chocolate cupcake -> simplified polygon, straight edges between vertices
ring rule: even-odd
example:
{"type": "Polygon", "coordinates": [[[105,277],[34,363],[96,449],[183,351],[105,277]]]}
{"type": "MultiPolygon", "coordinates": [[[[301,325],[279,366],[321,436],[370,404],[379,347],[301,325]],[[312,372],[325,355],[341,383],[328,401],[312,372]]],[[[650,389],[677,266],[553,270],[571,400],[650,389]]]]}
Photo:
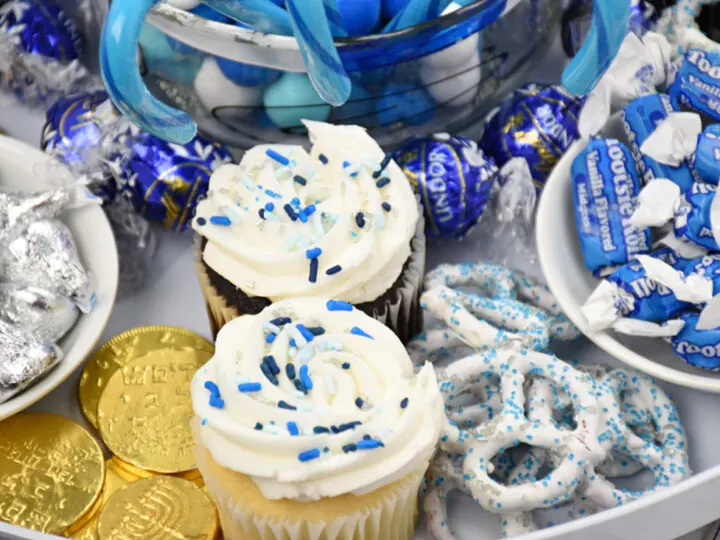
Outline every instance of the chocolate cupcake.
{"type": "Polygon", "coordinates": [[[361,127],[333,125],[307,121],[312,146],[310,153],[297,146],[258,146],[246,153],[240,165],[224,165],[212,175],[207,199],[199,204],[193,227],[201,237],[197,243],[197,269],[214,332],[231,320],[245,314],[256,314],[273,302],[304,296],[324,296],[346,301],[388,326],[405,342],[422,329],[422,320],[419,298],[425,263],[424,225],[416,198],[402,170],[361,127]]]}

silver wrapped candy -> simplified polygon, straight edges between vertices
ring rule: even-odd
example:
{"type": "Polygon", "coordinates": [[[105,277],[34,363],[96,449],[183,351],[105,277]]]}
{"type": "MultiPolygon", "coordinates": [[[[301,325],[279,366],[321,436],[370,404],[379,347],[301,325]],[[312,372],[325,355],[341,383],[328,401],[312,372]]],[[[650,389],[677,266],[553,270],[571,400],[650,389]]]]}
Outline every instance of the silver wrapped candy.
{"type": "Polygon", "coordinates": [[[0,404],[23,390],[54,367],[62,359],[62,352],[57,346],[51,343],[42,341],[12,326],[4,321],[0,321],[0,404]]]}
{"type": "Polygon", "coordinates": [[[79,315],[78,309],[69,299],[47,290],[32,286],[25,286],[14,283],[1,283],[0,288],[0,320],[4,321],[44,342],[56,343],[71,329],[77,320],[79,315]]]}
{"type": "Polygon", "coordinates": [[[0,276],[4,281],[43,288],[68,298],[83,312],[90,312],[95,303],[96,298],[92,276],[86,271],[81,262],[70,230],[58,219],[38,221],[30,224],[24,232],[10,243],[0,261],[0,276]]]}
{"type": "Polygon", "coordinates": [[[73,190],[62,188],[47,191],[32,193],[22,193],[16,192],[0,193],[0,244],[6,244],[11,241],[26,229],[31,223],[39,220],[53,218],[59,214],[74,198],[73,190]]]}

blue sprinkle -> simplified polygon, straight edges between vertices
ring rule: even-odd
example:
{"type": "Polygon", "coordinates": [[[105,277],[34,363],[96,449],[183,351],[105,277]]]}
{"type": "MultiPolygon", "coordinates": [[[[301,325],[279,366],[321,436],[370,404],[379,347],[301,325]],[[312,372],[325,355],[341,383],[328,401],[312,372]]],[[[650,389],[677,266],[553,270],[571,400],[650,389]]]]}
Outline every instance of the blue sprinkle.
{"type": "Polygon", "coordinates": [[[313,389],[313,384],[308,372],[308,366],[303,364],[300,368],[299,373],[300,380],[301,380],[304,387],[309,391],[313,389]]]}
{"type": "Polygon", "coordinates": [[[328,300],[326,306],[329,311],[353,311],[353,306],[349,303],[344,301],[334,300],[328,300]]]}
{"type": "Polygon", "coordinates": [[[226,227],[231,225],[231,222],[229,218],[225,216],[214,216],[210,217],[210,223],[217,226],[222,226],[226,227]]]}
{"type": "Polygon", "coordinates": [[[261,430],[263,429],[263,425],[259,422],[257,422],[254,427],[255,430],[261,430]]]}
{"type": "Polygon", "coordinates": [[[221,399],[219,395],[217,395],[213,394],[212,396],[211,394],[209,401],[209,405],[214,408],[223,409],[225,404],[224,405],[224,400],[221,399]]]}
{"type": "Polygon", "coordinates": [[[330,433],[330,431],[328,428],[321,426],[315,426],[313,429],[313,433],[315,434],[319,434],[330,433]]]}
{"type": "Polygon", "coordinates": [[[264,208],[260,208],[259,210],[258,208],[258,214],[261,219],[265,220],[265,210],[264,208]]]}
{"type": "Polygon", "coordinates": [[[385,169],[391,160],[393,156],[389,153],[387,153],[380,164],[380,166],[378,170],[374,172],[373,173],[373,178],[375,179],[379,178],[382,173],[385,169]]]}
{"type": "Polygon", "coordinates": [[[299,184],[304,186],[307,184],[307,180],[303,177],[299,175],[295,175],[293,179],[294,181],[295,182],[299,184]]]}
{"type": "Polygon", "coordinates": [[[266,194],[270,197],[277,199],[281,199],[282,197],[282,195],[275,192],[269,189],[265,189],[264,192],[266,194]]]}
{"type": "Polygon", "coordinates": [[[321,454],[320,450],[318,448],[314,448],[305,452],[301,452],[298,456],[299,461],[304,462],[310,461],[319,458],[321,454]]]}
{"type": "Polygon", "coordinates": [[[252,393],[261,391],[262,387],[261,383],[257,382],[251,383],[243,383],[237,386],[239,391],[245,393],[252,393]]]}
{"type": "Polygon", "coordinates": [[[206,381],[204,385],[204,388],[211,392],[211,393],[216,395],[220,395],[219,387],[213,382],[211,381],[206,381]]]}
{"type": "Polygon", "coordinates": [[[282,165],[285,166],[289,165],[290,162],[288,158],[282,155],[270,148],[266,149],[266,155],[272,159],[276,161],[282,165]]]}
{"type": "Polygon", "coordinates": [[[279,382],[275,375],[267,363],[262,363],[260,366],[261,370],[266,377],[273,385],[278,386],[279,382]]]}
{"type": "Polygon", "coordinates": [[[265,337],[266,343],[271,344],[275,341],[276,337],[276,334],[270,333],[265,337]]]}
{"type": "Polygon", "coordinates": [[[277,404],[279,408],[290,410],[297,410],[297,408],[296,407],[289,404],[283,400],[280,400],[277,404]]]}
{"type": "Polygon", "coordinates": [[[201,425],[204,426],[207,424],[207,418],[203,418],[201,422],[201,425]]]}
{"type": "Polygon", "coordinates": [[[376,183],[377,188],[381,189],[382,188],[386,186],[391,182],[390,178],[386,177],[384,177],[379,179],[376,183]]]}
{"type": "Polygon", "coordinates": [[[295,211],[289,203],[286,203],[283,207],[286,213],[292,221],[297,221],[298,217],[295,211]]]}
{"type": "Polygon", "coordinates": [[[351,366],[349,362],[344,362],[341,367],[344,369],[350,369],[351,366]]]}
{"type": "Polygon", "coordinates": [[[295,386],[296,389],[300,392],[304,394],[307,394],[307,390],[300,379],[294,379],[293,382],[295,386]]]}
{"type": "Polygon", "coordinates": [[[342,271],[342,267],[340,265],[336,265],[326,270],[326,275],[334,275],[342,271]]]}
{"type": "Polygon", "coordinates": [[[375,340],[372,336],[368,334],[358,327],[353,327],[351,330],[351,334],[375,340]]]}
{"type": "Polygon", "coordinates": [[[355,401],[356,406],[360,409],[362,409],[364,402],[362,399],[363,398],[358,397],[355,401]]]}
{"type": "Polygon", "coordinates": [[[387,202],[383,202],[381,206],[382,206],[383,210],[387,211],[385,212],[389,212],[393,209],[392,208],[391,204],[387,202]]]}
{"type": "Polygon", "coordinates": [[[409,401],[407,397],[406,397],[401,401],[400,405],[402,409],[405,409],[407,406],[409,401]]]}
{"type": "Polygon", "coordinates": [[[308,219],[308,218],[304,211],[299,211],[297,215],[298,215],[298,217],[302,223],[307,223],[308,219]]]}
{"type": "Polygon", "coordinates": [[[308,217],[312,216],[315,212],[316,210],[316,206],[312,204],[309,204],[304,210],[305,215],[308,217]]]}
{"type": "Polygon", "coordinates": [[[356,444],[347,444],[342,447],[343,452],[348,453],[355,451],[359,448],[358,447],[356,444]]]}
{"type": "Polygon", "coordinates": [[[317,247],[306,250],[306,255],[307,259],[311,259],[318,258],[322,253],[322,249],[318,247],[317,247]]]}
{"type": "Polygon", "coordinates": [[[364,439],[357,442],[357,447],[359,450],[380,448],[378,447],[385,446],[381,442],[373,439],[364,439]]]}
{"type": "Polygon", "coordinates": [[[307,328],[303,325],[302,324],[298,324],[297,323],[296,328],[300,333],[308,342],[312,342],[314,338],[314,334],[307,328]]]}
{"type": "Polygon", "coordinates": [[[321,327],[308,327],[307,330],[314,336],[319,336],[324,334],[325,333],[325,329],[321,327]]]}
{"type": "Polygon", "coordinates": [[[298,427],[296,423],[292,421],[288,421],[290,422],[287,422],[287,429],[291,436],[295,436],[299,435],[299,431],[298,427]]]}
{"type": "Polygon", "coordinates": [[[329,160],[328,159],[323,153],[319,154],[318,158],[323,164],[327,164],[329,160]]]}
{"type": "Polygon", "coordinates": [[[268,356],[263,357],[263,361],[268,367],[273,374],[274,375],[280,374],[280,370],[273,356],[272,355],[268,355],[268,356]]]}
{"type": "Polygon", "coordinates": [[[289,341],[290,348],[291,347],[297,347],[297,345],[295,341],[295,339],[291,338],[289,341]]]}
{"type": "Polygon", "coordinates": [[[317,276],[319,267],[319,263],[317,258],[310,259],[309,272],[309,276],[308,278],[311,283],[317,283],[317,276]]]}
{"type": "Polygon", "coordinates": [[[358,212],[355,217],[356,223],[357,224],[359,228],[363,228],[365,225],[365,218],[363,213],[362,212],[358,212]]]}
{"type": "Polygon", "coordinates": [[[206,223],[206,222],[205,218],[199,217],[196,219],[196,223],[200,226],[204,226],[206,223]]]}
{"type": "Polygon", "coordinates": [[[274,209],[275,208],[273,203],[271,202],[269,202],[265,204],[265,207],[264,207],[267,212],[272,212],[274,209]]]}
{"type": "Polygon", "coordinates": [[[289,363],[286,366],[286,374],[288,378],[288,379],[293,380],[296,378],[296,371],[294,365],[295,364],[289,363]]]}
{"type": "Polygon", "coordinates": [[[269,321],[273,324],[277,326],[282,326],[291,322],[292,322],[292,319],[288,317],[280,317],[269,321]]]}

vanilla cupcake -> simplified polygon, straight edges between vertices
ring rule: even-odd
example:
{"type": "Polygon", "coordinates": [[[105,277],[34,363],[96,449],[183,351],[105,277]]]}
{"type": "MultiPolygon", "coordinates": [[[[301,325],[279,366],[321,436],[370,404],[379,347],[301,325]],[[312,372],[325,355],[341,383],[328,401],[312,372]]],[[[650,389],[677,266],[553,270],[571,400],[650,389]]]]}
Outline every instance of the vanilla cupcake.
{"type": "Polygon", "coordinates": [[[297,146],[258,146],[247,152],[239,165],[224,165],[212,175],[207,199],[199,204],[193,226],[201,237],[197,249],[197,269],[215,333],[226,322],[244,314],[256,314],[273,302],[299,297],[322,296],[347,301],[388,326],[405,342],[422,329],[422,319],[419,298],[425,263],[425,237],[417,200],[402,170],[361,127],[333,125],[307,121],[307,125],[313,147],[310,153],[297,146]]]}
{"type": "Polygon", "coordinates": [[[435,449],[446,416],[432,365],[426,364],[417,374],[401,342],[387,327],[344,302],[311,297],[278,302],[254,316],[241,316],[219,330],[214,357],[196,373],[192,385],[197,464],[218,507],[224,534],[227,539],[403,540],[412,538],[416,520],[418,489],[435,449]]]}

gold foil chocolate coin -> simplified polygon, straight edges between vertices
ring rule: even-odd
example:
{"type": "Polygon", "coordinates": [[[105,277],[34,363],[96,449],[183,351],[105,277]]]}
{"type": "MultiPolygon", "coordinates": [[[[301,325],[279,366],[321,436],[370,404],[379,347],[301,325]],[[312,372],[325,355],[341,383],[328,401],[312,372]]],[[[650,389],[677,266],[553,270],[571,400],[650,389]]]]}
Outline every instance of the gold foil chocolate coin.
{"type": "Polygon", "coordinates": [[[52,534],[61,534],[88,512],[99,497],[104,483],[105,465],[103,454],[98,443],[83,427],[58,415],[42,413],[22,413],[0,422],[0,519],[18,526],[52,534]]]}
{"type": "Polygon", "coordinates": [[[200,351],[181,351],[165,349],[151,352],[131,362],[116,372],[110,379],[102,394],[98,407],[98,423],[101,437],[113,454],[134,466],[161,473],[176,473],[190,470],[195,467],[194,446],[190,423],[193,413],[190,391],[192,379],[195,373],[210,357],[212,353],[200,351]]]}
{"type": "Polygon", "coordinates": [[[100,540],[155,539],[181,538],[204,539],[211,540],[218,532],[218,518],[214,505],[201,489],[190,481],[168,476],[157,476],[151,478],[138,480],[122,488],[111,497],[101,512],[98,525],[98,536],[100,540]]]}
{"type": "Polygon", "coordinates": [[[185,329],[166,326],[148,326],[126,331],[109,340],[92,355],[84,368],[79,385],[79,399],[83,413],[90,423],[97,428],[97,414],[99,401],[103,391],[112,375],[130,362],[152,351],[167,349],[178,350],[201,351],[212,354],[214,349],[212,344],[200,336],[185,329]]]}
{"type": "Polygon", "coordinates": [[[133,481],[142,478],[146,478],[157,475],[157,473],[152,471],[146,470],[126,462],[114,455],[109,461],[112,466],[114,471],[128,481],[133,481]]]}

